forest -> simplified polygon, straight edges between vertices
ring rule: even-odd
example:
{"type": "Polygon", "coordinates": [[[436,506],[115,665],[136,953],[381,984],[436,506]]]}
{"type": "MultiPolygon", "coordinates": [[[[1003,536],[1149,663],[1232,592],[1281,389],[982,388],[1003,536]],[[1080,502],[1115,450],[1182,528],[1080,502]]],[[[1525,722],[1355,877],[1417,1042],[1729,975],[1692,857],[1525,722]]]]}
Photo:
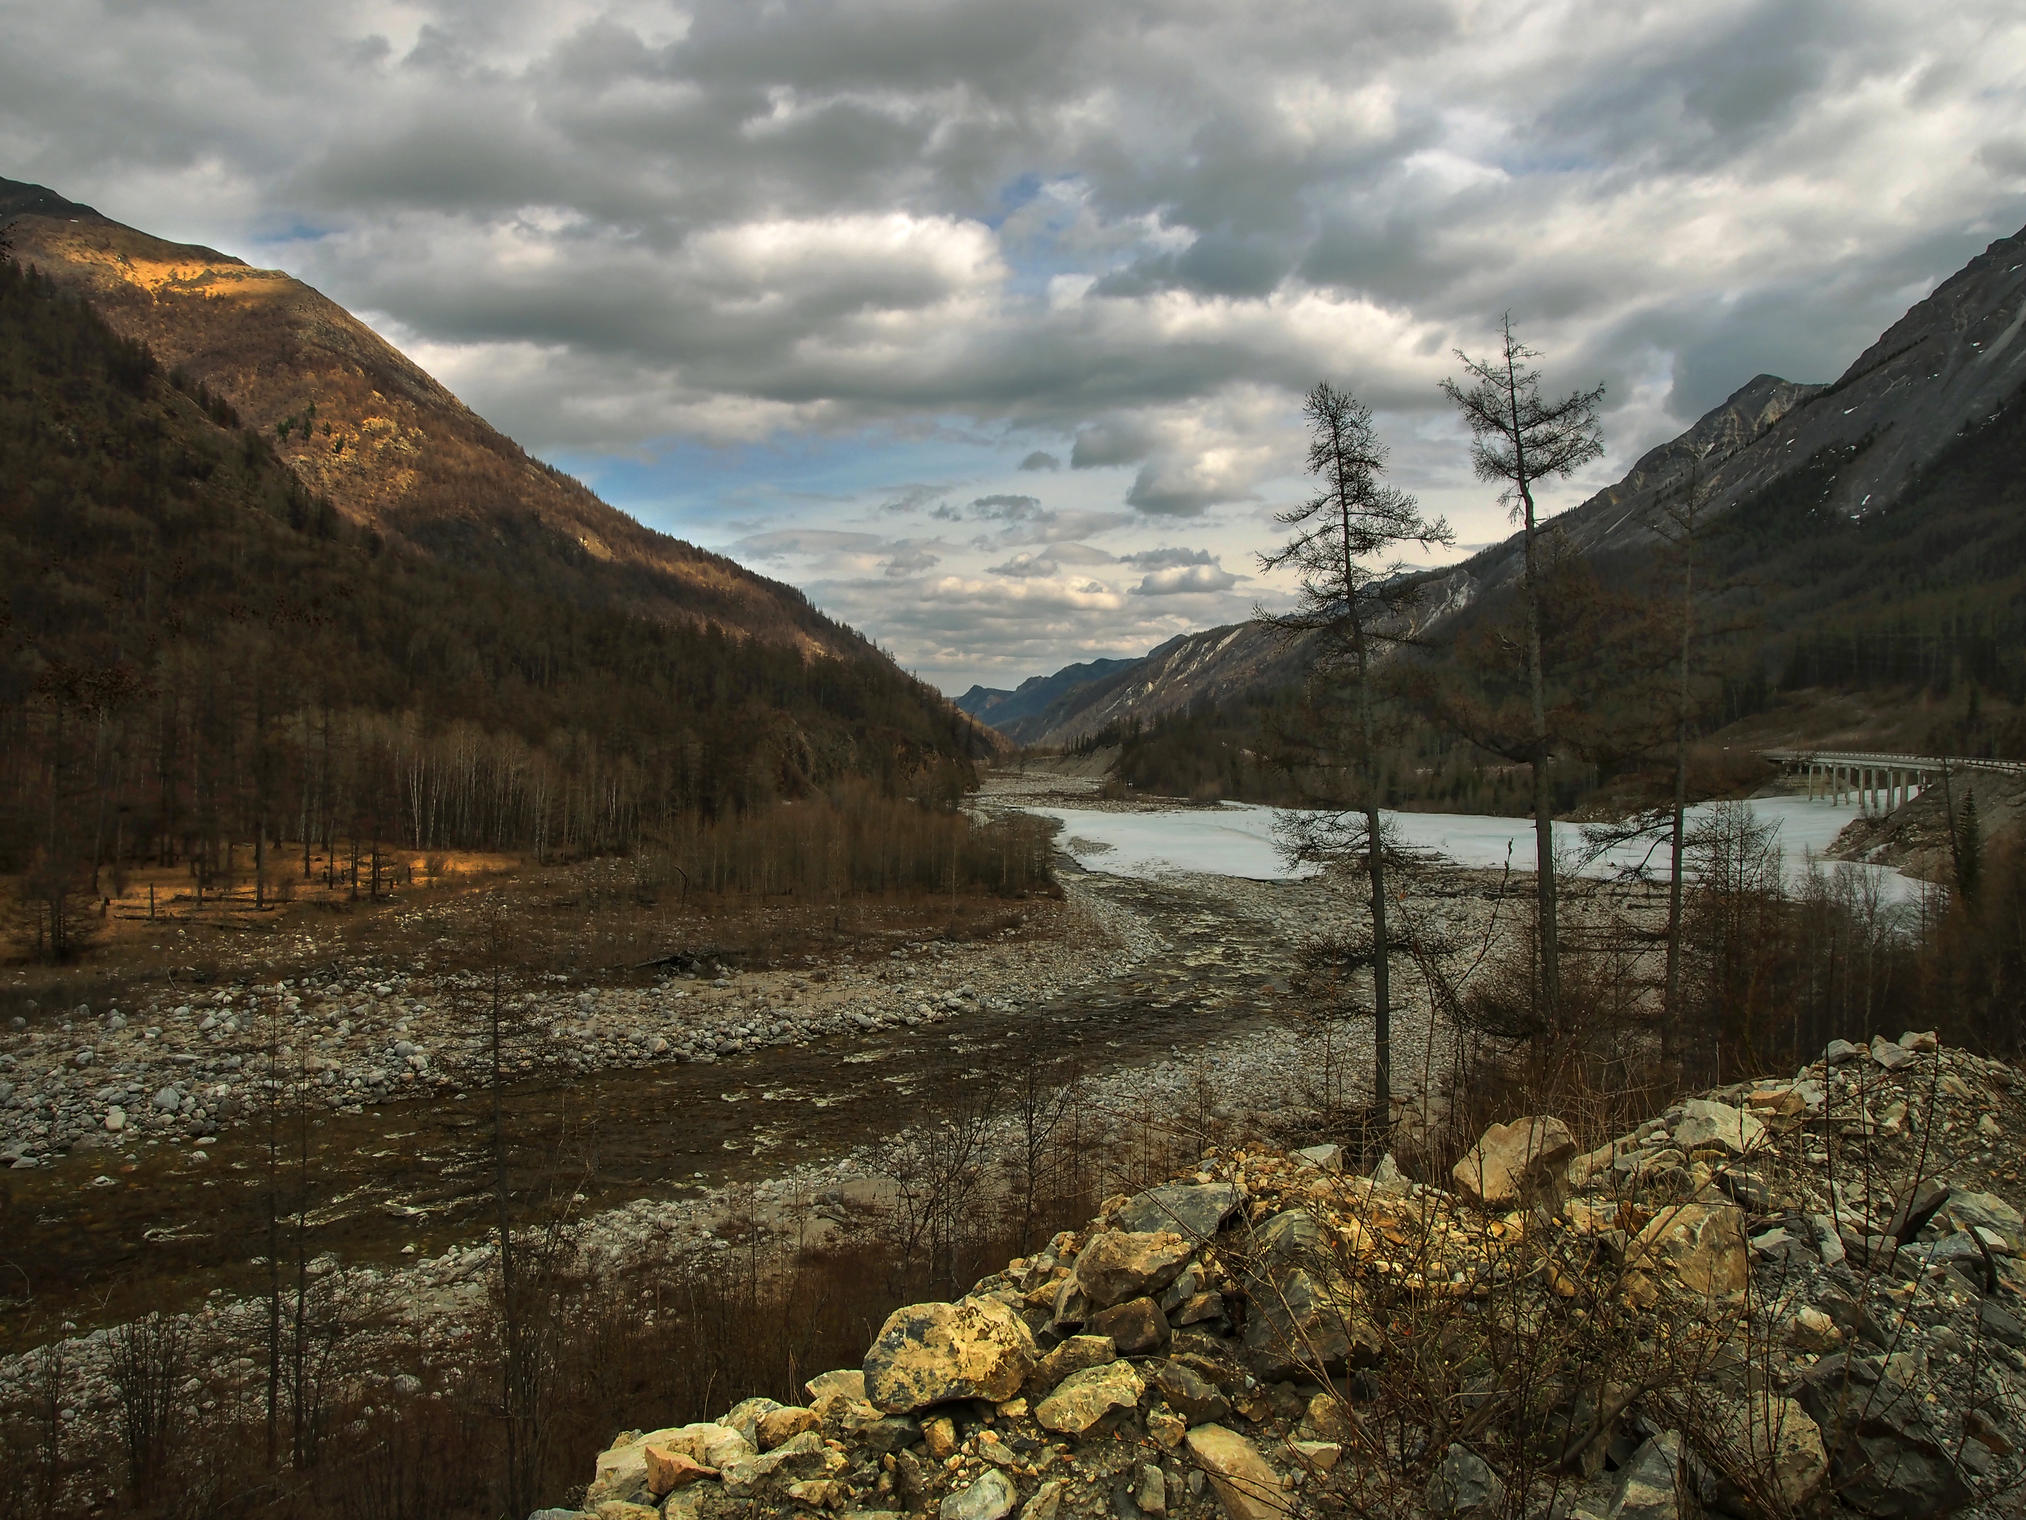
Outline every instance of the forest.
{"type": "Polygon", "coordinates": [[[485,563],[457,565],[390,543],[311,494],[226,402],[156,359],[37,273],[0,259],[0,557],[10,568],[0,615],[0,870],[25,882],[24,933],[57,954],[74,940],[76,918],[136,863],[187,867],[198,886],[251,866],[258,880],[283,838],[331,859],[366,846],[525,852],[539,861],[626,850],[847,784],[948,809],[972,778],[980,738],[939,696],[872,652],[847,660],[557,594],[485,563]]]}

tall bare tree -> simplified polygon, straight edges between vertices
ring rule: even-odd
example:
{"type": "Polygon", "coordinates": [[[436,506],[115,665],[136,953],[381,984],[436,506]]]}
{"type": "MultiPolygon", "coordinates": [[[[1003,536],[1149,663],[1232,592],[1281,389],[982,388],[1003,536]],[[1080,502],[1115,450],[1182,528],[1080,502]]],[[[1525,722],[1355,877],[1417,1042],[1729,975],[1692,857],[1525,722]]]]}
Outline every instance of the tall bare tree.
{"type": "Polygon", "coordinates": [[[1553,841],[1552,736],[1548,725],[1545,669],[1542,654],[1542,571],[1538,508],[1533,489],[1541,482],[1567,476],[1603,453],[1598,412],[1604,386],[1549,401],[1540,396],[1540,372],[1528,363],[1540,354],[1517,340],[1509,313],[1501,323],[1501,351],[1481,362],[1458,350],[1468,387],[1451,378],[1442,382],[1443,391],[1462,414],[1473,435],[1471,460],[1479,479],[1502,484],[1499,500],[1524,527],[1524,566],[1521,589],[1525,615],[1527,677],[1532,720],[1531,765],[1537,856],[1536,888],[1542,1001],[1551,1027],[1563,1037],[1556,878],[1553,841]]]}
{"type": "Polygon", "coordinates": [[[1674,1030],[1680,1017],[1684,870],[1687,845],[1686,825],[1688,736],[1694,712],[1692,657],[1697,631],[1696,570],[1702,530],[1705,525],[1706,492],[1699,459],[1693,463],[1680,494],[1661,505],[1653,527],[1678,558],[1680,574],[1679,636],[1674,721],[1674,767],[1670,846],[1669,902],[1665,970],[1665,998],[1661,1023],[1662,1059],[1670,1057],[1674,1030]]]}
{"type": "Polygon", "coordinates": [[[1408,544],[1426,548],[1454,542],[1446,521],[1424,517],[1413,497],[1383,482],[1387,451],[1377,438],[1368,406],[1323,380],[1308,393],[1303,407],[1310,435],[1306,470],[1320,482],[1314,495],[1275,519],[1295,532],[1280,549],[1259,557],[1264,570],[1293,569],[1299,577],[1299,599],[1292,610],[1271,614],[1256,608],[1254,617],[1293,638],[1313,637],[1319,679],[1348,679],[1353,713],[1348,769],[1356,788],[1355,821],[1347,839],[1342,829],[1324,827],[1333,839],[1295,838],[1296,853],[1363,853],[1371,919],[1374,1033],[1374,1105],[1382,1124],[1389,1113],[1391,1093],[1390,942],[1387,924],[1386,856],[1381,818],[1380,733],[1373,674],[1375,648],[1402,637],[1414,592],[1395,557],[1408,544]]]}

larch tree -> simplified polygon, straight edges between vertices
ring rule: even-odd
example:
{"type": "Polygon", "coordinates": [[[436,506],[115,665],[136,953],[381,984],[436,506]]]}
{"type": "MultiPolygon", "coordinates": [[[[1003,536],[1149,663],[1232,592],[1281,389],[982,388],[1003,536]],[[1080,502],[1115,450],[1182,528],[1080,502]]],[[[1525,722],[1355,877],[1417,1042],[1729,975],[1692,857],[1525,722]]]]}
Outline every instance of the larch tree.
{"type": "Polygon", "coordinates": [[[1538,484],[1569,475],[1603,454],[1598,410],[1605,388],[1579,390],[1552,402],[1541,397],[1540,372],[1529,363],[1540,354],[1516,339],[1509,313],[1501,323],[1501,352],[1488,360],[1476,360],[1458,349],[1468,385],[1451,378],[1441,386],[1472,432],[1471,460],[1478,478],[1501,485],[1500,501],[1523,526],[1524,561],[1521,590],[1525,622],[1526,675],[1531,713],[1530,757],[1537,858],[1536,883],[1541,997],[1549,1024],[1559,1039],[1569,1033],[1563,1026],[1551,774],[1554,740],[1548,723],[1547,680],[1542,651],[1543,598],[1539,511],[1534,492],[1538,484]]]}
{"type": "Polygon", "coordinates": [[[1372,668],[1376,651],[1400,637],[1415,593],[1395,556],[1409,544],[1425,548],[1454,542],[1446,521],[1424,517],[1413,497],[1383,482],[1387,452],[1376,436],[1369,407],[1324,380],[1308,392],[1303,409],[1310,430],[1306,470],[1319,481],[1315,494],[1275,519],[1295,532],[1279,549],[1259,557],[1265,571],[1291,569],[1299,579],[1295,607],[1275,614],[1256,608],[1254,617],[1289,637],[1314,639],[1316,678],[1346,680],[1351,709],[1346,769],[1356,792],[1348,831],[1321,814],[1314,829],[1296,832],[1290,847],[1298,858],[1362,856],[1371,916],[1374,1037],[1374,1108],[1384,1123],[1391,1099],[1390,942],[1387,920],[1386,854],[1381,817],[1380,718],[1372,668]]]}

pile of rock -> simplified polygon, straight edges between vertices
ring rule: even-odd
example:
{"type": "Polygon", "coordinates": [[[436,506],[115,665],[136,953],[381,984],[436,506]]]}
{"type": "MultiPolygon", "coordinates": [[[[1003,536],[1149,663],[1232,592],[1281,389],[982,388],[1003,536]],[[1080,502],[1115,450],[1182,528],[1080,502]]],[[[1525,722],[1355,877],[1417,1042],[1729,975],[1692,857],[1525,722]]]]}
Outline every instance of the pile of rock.
{"type": "Polygon", "coordinates": [[[1947,1513],[2010,1493],[2026,1475],[2026,1328],[2019,1319],[2026,1232],[2006,1137],[2022,1123],[2011,1069],[1915,1036],[1834,1048],[1793,1078],[1716,1090],[1587,1152],[1558,1118],[1532,1115],[1487,1131],[1440,1188],[1408,1179],[1388,1157],[1368,1176],[1346,1175],[1336,1147],[1208,1153],[1194,1175],[1109,1204],[1099,1218],[946,1303],[911,1304],[891,1315],[859,1367],[811,1379],[799,1406],[751,1398],[714,1421],[622,1436],[600,1458],[581,1505],[602,1520],[697,1520],[821,1511],[993,1520],[1112,1515],[1121,1520],[1257,1520],[1309,1510],[1487,1520],[1502,1515],[1668,1520],[1692,1508],[1742,1516],[1822,1508],[1880,1517],[1947,1513]]]}

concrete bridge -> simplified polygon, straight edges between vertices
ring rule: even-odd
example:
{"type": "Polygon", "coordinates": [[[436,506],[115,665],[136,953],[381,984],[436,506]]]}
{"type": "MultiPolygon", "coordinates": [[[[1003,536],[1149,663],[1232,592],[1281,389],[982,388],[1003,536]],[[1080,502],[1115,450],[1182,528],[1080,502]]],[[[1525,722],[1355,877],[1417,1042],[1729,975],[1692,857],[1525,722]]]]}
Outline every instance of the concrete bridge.
{"type": "Polygon", "coordinates": [[[1781,765],[1787,773],[1805,775],[1809,797],[1825,797],[1836,803],[1854,801],[1866,815],[1883,814],[1912,799],[1944,776],[1983,772],[2026,776],[2026,762],[1988,759],[1867,752],[1787,749],[1761,751],[1764,759],[1781,765]]]}

